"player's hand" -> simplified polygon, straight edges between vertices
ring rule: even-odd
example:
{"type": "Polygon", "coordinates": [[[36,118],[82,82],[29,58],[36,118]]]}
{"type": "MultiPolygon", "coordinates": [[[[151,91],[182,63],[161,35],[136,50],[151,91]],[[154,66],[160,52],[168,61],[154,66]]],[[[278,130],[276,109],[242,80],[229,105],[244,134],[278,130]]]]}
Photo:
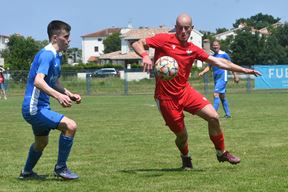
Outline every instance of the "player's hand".
{"type": "Polygon", "coordinates": [[[238,84],[239,82],[239,77],[238,76],[234,76],[234,82],[238,84]]]}
{"type": "Polygon", "coordinates": [[[197,76],[201,77],[205,74],[201,72],[197,74],[199,75],[197,76]]]}
{"type": "Polygon", "coordinates": [[[80,104],[82,99],[80,95],[78,94],[72,94],[71,96],[70,94],[70,99],[76,103],[76,104],[80,104]]]}
{"type": "Polygon", "coordinates": [[[152,70],[152,61],[148,55],[145,55],[142,59],[143,68],[143,72],[152,70]]]}
{"type": "Polygon", "coordinates": [[[257,77],[258,76],[262,76],[262,74],[258,71],[251,69],[246,69],[246,72],[244,73],[248,74],[252,74],[256,76],[257,77]]]}
{"type": "Polygon", "coordinates": [[[72,105],[72,101],[69,96],[62,94],[60,94],[57,99],[61,106],[66,108],[67,107],[71,107],[72,105]]]}

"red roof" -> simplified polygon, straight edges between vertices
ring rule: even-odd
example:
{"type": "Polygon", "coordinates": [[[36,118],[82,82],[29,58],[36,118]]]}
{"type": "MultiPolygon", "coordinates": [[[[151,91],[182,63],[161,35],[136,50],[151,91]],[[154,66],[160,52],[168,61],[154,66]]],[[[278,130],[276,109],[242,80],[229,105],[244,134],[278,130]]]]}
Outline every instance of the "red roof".
{"type": "Polygon", "coordinates": [[[165,27],[160,27],[162,28],[146,28],[132,29],[122,35],[122,38],[127,39],[138,39],[150,37],[156,35],[154,34],[163,33],[168,33],[170,29],[165,27]]]}
{"type": "Polygon", "coordinates": [[[103,30],[88,34],[81,36],[82,38],[85,37],[106,37],[112,34],[113,33],[120,32],[121,28],[105,28],[107,29],[103,29],[103,30]]]}
{"type": "Polygon", "coordinates": [[[90,56],[88,60],[88,62],[95,62],[99,59],[95,56],[90,56]]]}
{"type": "Polygon", "coordinates": [[[121,51],[117,51],[115,52],[109,53],[101,55],[99,58],[102,59],[120,60],[135,59],[140,59],[142,58],[133,51],[134,52],[130,52],[122,54],[121,51]]]}

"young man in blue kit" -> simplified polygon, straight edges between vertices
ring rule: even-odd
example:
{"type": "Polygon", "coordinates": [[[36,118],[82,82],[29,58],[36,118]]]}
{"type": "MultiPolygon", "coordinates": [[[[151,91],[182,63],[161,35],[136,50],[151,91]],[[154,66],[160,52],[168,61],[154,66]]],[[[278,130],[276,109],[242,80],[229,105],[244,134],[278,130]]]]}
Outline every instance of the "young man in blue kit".
{"type": "Polygon", "coordinates": [[[59,80],[61,72],[61,61],[62,57],[61,52],[68,49],[71,26],[63,21],[55,20],[49,23],[47,30],[50,43],[38,52],[35,57],[31,66],[25,92],[22,108],[22,114],[24,118],[32,127],[35,138],[35,140],[30,147],[24,168],[20,174],[19,179],[39,179],[40,176],[36,174],[33,170],[43,151],[47,145],[50,131],[57,129],[61,132],[59,139],[58,159],[54,169],[55,176],[70,180],[78,178],[78,175],[69,170],[66,164],[73,143],[73,139],[76,132],[77,125],[73,120],[61,114],[51,110],[50,105],[50,96],[57,100],[62,107],[71,107],[73,101],[79,104],[81,101],[81,96],[77,94],[74,94],[62,86],[59,80]]]}
{"type": "MultiPolygon", "coordinates": [[[[226,95],[226,88],[228,77],[227,70],[222,69],[216,66],[211,66],[213,65],[209,64],[208,65],[204,70],[199,73],[199,76],[203,76],[206,73],[212,68],[214,81],[214,104],[213,106],[217,112],[221,101],[225,114],[224,118],[231,118],[231,113],[229,109],[228,101],[226,95]]],[[[214,57],[226,59],[226,60],[231,61],[231,60],[228,54],[220,49],[221,47],[219,41],[214,41],[212,44],[212,49],[214,53],[213,55],[214,57]]],[[[235,72],[232,72],[232,73],[234,77],[234,82],[238,83],[239,79],[235,72]]]]}

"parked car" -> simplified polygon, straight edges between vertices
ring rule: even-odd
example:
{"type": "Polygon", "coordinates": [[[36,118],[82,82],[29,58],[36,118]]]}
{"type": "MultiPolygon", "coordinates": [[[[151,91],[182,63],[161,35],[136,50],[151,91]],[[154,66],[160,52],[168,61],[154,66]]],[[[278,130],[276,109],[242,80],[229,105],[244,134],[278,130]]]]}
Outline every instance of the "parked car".
{"type": "Polygon", "coordinates": [[[100,69],[99,69],[95,71],[90,75],[93,77],[104,77],[113,76],[117,76],[118,73],[117,72],[115,68],[102,68],[100,69]]]}

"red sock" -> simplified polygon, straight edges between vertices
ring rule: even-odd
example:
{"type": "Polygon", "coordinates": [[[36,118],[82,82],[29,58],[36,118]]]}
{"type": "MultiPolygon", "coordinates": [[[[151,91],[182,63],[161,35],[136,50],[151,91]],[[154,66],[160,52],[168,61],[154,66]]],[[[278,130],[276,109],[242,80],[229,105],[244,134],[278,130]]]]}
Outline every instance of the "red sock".
{"type": "Polygon", "coordinates": [[[181,154],[184,156],[186,156],[189,152],[187,141],[182,149],[180,149],[181,154]]]}
{"type": "Polygon", "coordinates": [[[224,151],[225,149],[224,140],[224,136],[222,132],[221,134],[217,135],[210,135],[210,138],[214,145],[216,150],[224,151]]]}

